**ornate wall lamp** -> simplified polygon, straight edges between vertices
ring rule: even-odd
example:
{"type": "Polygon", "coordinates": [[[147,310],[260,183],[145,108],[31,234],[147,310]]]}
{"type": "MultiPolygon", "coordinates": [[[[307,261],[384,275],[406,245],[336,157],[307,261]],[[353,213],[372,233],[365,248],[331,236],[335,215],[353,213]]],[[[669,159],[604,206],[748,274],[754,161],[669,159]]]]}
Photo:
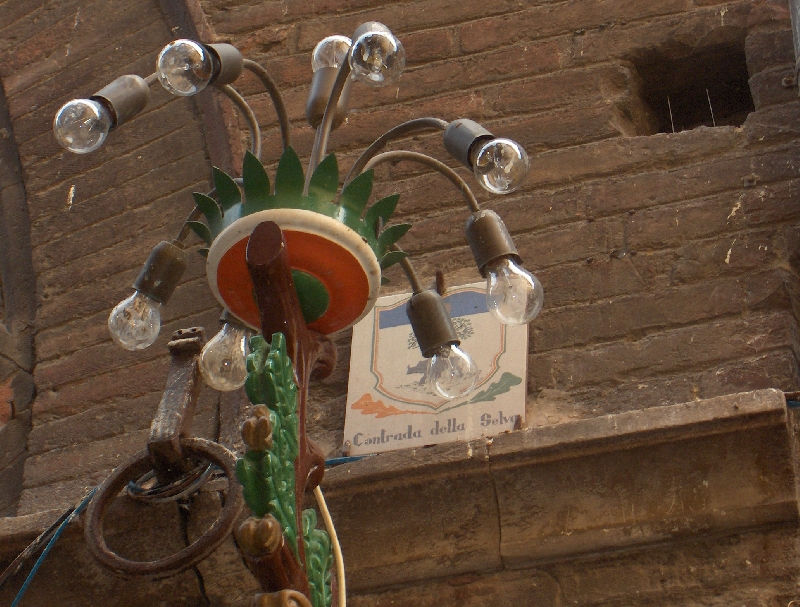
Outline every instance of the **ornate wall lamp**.
{"type": "MultiPolygon", "coordinates": [[[[132,118],[148,104],[149,87],[157,81],[173,94],[187,97],[213,85],[233,101],[248,125],[250,141],[240,176],[233,177],[214,167],[212,192],[194,194],[195,207],[174,240],[156,245],[133,284],[134,294],[114,308],[107,322],[114,341],[128,350],[144,349],[154,342],[160,329],[160,307],[167,303],[186,266],[186,239],[193,233],[203,241],[208,285],[223,308],[223,329],[199,351],[195,334],[191,363],[209,386],[220,391],[245,387],[252,403],[259,406],[242,431],[248,450],[236,469],[248,504],[255,515],[236,535],[266,594],[257,599],[262,605],[301,604],[310,599],[315,607],[330,604],[328,535],[314,529],[315,517],[300,510],[304,492],[317,488],[325,469],[321,452],[305,435],[305,405],[308,382],[333,370],[335,350],[326,336],[353,325],[371,310],[380,291],[383,270],[400,263],[414,291],[406,309],[423,356],[427,358],[430,387],[447,399],[462,396],[472,389],[478,376],[474,361],[463,351],[440,292],[423,288],[407,256],[396,244],[412,226],[390,223],[400,196],[389,196],[369,205],[375,165],[410,160],[438,171],[458,188],[471,211],[464,230],[480,273],[487,278],[487,308],[504,324],[526,324],[538,314],[543,302],[542,284],[526,270],[506,227],[494,211],[481,210],[470,188],[456,172],[431,156],[407,151],[382,151],[389,142],[416,132],[440,131],[448,154],[472,170],[478,182],[491,193],[506,194],[521,186],[530,165],[524,149],[511,139],[497,138],[473,120],[415,119],[399,125],[382,135],[362,153],[340,185],[337,157],[326,153],[330,132],[344,122],[354,81],[381,87],[398,79],[406,63],[402,43],[380,22],[361,24],[352,37],[332,36],[320,41],[312,55],[313,77],[305,117],[317,132],[306,170],[290,144],[289,123],[279,91],[268,73],[229,44],[202,44],[188,40],[173,41],[159,53],[156,72],[148,77],[122,76],[87,99],[70,101],[58,111],[53,125],[58,142],[71,152],[88,153],[100,147],[111,132],[132,118]],[[245,69],[254,74],[266,88],[278,115],[283,148],[273,184],[260,160],[261,137],[256,115],[232,85],[245,69]]],[[[344,577],[339,580],[339,606],[344,604],[344,577]]]]}

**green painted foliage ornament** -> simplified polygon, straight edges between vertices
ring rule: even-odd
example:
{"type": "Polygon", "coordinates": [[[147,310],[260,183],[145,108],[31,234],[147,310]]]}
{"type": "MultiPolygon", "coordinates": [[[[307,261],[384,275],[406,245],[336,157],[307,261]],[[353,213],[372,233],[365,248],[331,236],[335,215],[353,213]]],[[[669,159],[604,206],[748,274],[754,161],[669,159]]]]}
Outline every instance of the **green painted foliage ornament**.
{"type": "MultiPolygon", "coordinates": [[[[297,386],[294,380],[293,364],[287,353],[285,337],[282,333],[274,333],[271,345],[259,334],[250,339],[251,352],[247,360],[248,376],[245,387],[249,400],[255,405],[264,405],[268,408],[272,438],[255,448],[248,448],[244,456],[237,461],[237,476],[242,486],[246,503],[256,517],[272,516],[279,522],[286,540],[296,557],[298,553],[298,532],[295,511],[296,498],[294,461],[298,454],[297,386]]],[[[331,543],[327,531],[316,529],[317,519],[313,508],[302,512],[302,534],[306,557],[306,570],[313,607],[329,607],[331,603],[331,543]]]]}

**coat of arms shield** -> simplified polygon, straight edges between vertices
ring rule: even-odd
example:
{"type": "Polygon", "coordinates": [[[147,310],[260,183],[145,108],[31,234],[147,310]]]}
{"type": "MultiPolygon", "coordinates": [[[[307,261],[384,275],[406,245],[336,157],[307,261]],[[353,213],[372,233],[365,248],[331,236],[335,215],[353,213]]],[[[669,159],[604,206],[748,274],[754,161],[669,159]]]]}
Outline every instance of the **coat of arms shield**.
{"type": "Polygon", "coordinates": [[[487,310],[483,283],[454,288],[447,292],[444,299],[463,349],[473,357],[479,369],[479,376],[475,389],[465,397],[448,401],[431,391],[426,380],[427,360],[421,354],[406,313],[409,294],[379,298],[374,310],[354,327],[345,428],[345,438],[352,454],[366,453],[473,438],[512,429],[524,415],[527,326],[518,327],[502,325],[487,310]]]}

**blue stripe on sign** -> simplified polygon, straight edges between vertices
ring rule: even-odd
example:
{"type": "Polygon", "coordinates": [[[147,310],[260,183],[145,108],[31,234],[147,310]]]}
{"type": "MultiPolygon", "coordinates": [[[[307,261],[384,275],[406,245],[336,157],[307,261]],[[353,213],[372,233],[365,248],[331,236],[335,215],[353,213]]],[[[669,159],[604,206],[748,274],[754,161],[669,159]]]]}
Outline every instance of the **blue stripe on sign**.
{"type": "MultiPolygon", "coordinates": [[[[475,291],[464,291],[449,295],[444,298],[445,304],[452,318],[484,313],[488,312],[484,293],[475,291]]],[[[386,310],[379,309],[377,312],[379,316],[379,329],[390,328],[409,324],[405,305],[401,305],[392,309],[386,310]]]]}

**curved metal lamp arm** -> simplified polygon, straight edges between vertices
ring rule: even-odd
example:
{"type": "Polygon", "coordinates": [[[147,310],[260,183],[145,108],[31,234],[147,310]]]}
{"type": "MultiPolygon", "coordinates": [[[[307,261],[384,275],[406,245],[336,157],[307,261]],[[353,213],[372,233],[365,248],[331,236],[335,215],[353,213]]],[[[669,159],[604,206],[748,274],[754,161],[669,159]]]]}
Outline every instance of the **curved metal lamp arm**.
{"type": "MultiPolygon", "coordinates": [[[[421,292],[423,288],[419,279],[408,257],[404,257],[399,262],[405,274],[414,294],[421,292]]],[[[403,251],[396,244],[391,247],[392,251],[403,251]]]]}
{"type": "Polygon", "coordinates": [[[358,158],[344,180],[343,186],[345,186],[356,176],[361,173],[368,162],[377,154],[391,141],[412,133],[429,130],[445,130],[449,122],[438,118],[428,117],[408,121],[393,128],[382,135],[371,144],[358,158]]]}
{"type": "Polygon", "coordinates": [[[250,140],[250,150],[260,161],[261,155],[261,134],[257,119],[252,109],[244,98],[234,88],[229,85],[225,85],[217,88],[233,102],[245,118],[248,125],[250,140]]]}
{"type": "Polygon", "coordinates": [[[259,64],[249,59],[244,59],[244,68],[248,70],[256,76],[262,83],[270,97],[277,115],[282,139],[282,146],[284,150],[290,145],[290,125],[287,112],[280,92],[276,84],[268,72],[259,64]]]}
{"type": "Polygon", "coordinates": [[[145,80],[148,86],[152,86],[154,83],[158,82],[158,72],[154,72],[146,77],[145,80]]]}
{"type": "Polygon", "coordinates": [[[325,154],[329,137],[333,124],[339,99],[350,74],[349,53],[348,56],[343,62],[339,70],[328,100],[311,154],[304,189],[304,194],[307,194],[311,178],[314,171],[325,154]]]}
{"type": "Polygon", "coordinates": [[[470,209],[473,213],[481,210],[476,198],[465,181],[453,170],[443,163],[425,154],[409,151],[392,151],[382,153],[374,157],[365,165],[364,171],[386,162],[393,162],[405,160],[419,163],[434,169],[445,177],[458,188],[470,209]]]}

